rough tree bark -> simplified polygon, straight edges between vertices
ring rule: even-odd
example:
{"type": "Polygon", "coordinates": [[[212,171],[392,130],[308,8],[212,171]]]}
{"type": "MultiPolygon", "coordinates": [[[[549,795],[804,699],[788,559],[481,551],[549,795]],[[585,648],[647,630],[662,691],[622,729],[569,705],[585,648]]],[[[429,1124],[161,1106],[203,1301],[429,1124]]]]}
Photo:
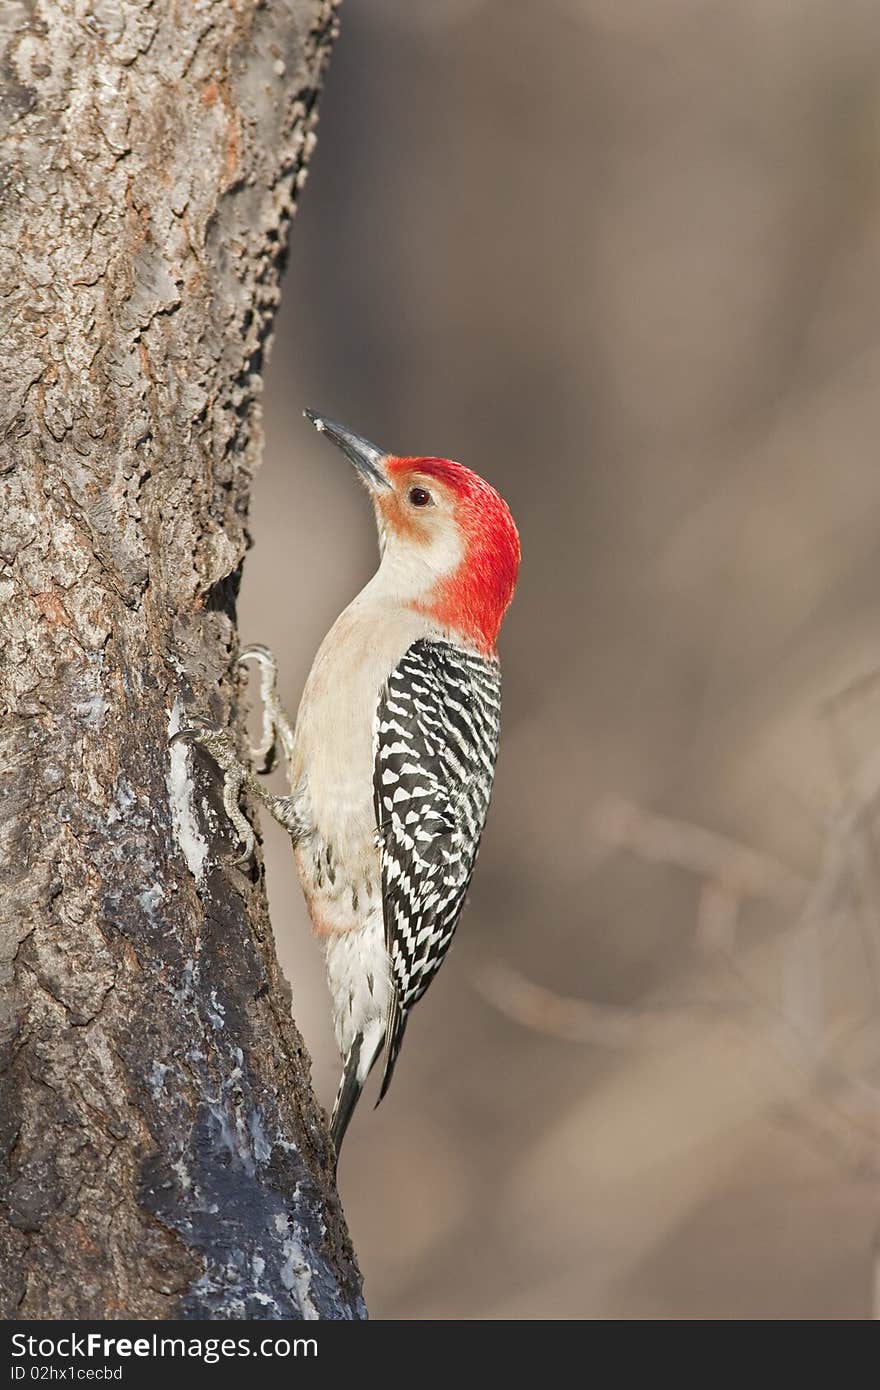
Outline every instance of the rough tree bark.
{"type": "Polygon", "coordinates": [[[358,1273],[335,1190],[327,1135],[275,958],[260,869],[237,870],[218,805],[216,776],[167,739],[193,713],[227,726],[237,708],[235,595],[246,546],[249,484],[257,460],[260,363],[275,307],[290,218],[311,145],[316,98],[334,27],[334,5],[321,0],[7,0],[0,10],[2,405],[0,476],[0,900],[2,1091],[0,1126],[4,1207],[0,1216],[2,1313],[22,1317],[363,1317],[358,1273]]]}

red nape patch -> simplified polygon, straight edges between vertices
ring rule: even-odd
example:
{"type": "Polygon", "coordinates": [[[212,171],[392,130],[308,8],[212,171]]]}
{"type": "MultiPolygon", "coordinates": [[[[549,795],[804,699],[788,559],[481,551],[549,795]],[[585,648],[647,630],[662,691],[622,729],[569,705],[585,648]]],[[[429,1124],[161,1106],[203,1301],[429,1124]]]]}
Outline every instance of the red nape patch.
{"type": "Polygon", "coordinates": [[[466,539],[464,558],[455,573],[440,581],[434,593],[422,608],[441,625],[458,632],[487,654],[493,652],[504,614],[514,594],[521,554],[518,532],[508,506],[497,492],[481,477],[457,462],[432,457],[388,458],[385,467],[393,479],[411,472],[434,479],[451,493],[455,500],[455,517],[466,539]]]}

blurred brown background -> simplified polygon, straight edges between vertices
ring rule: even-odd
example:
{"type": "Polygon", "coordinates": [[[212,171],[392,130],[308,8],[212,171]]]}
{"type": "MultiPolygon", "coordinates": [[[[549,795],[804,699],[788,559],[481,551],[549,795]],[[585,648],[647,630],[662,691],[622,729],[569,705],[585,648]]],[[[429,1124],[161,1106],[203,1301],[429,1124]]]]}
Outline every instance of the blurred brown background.
{"type": "MultiPolygon", "coordinates": [[[[483,471],[507,497],[520,525],[525,556],[519,592],[504,629],[505,725],[495,799],[469,906],[449,962],[413,1019],[393,1088],[378,1114],[366,1098],[348,1135],[339,1180],[374,1317],[872,1317],[880,1210],[880,875],[871,826],[880,790],[880,565],[880,315],[880,11],[871,0],[344,0],[342,36],[327,80],[317,153],[298,225],[265,395],[266,463],[257,480],[240,631],[278,651],[292,710],[322,633],[372,572],[377,555],[369,505],[344,464],[299,416],[311,404],[394,451],[449,454],[483,471]]],[[[322,1098],[330,1104],[338,1075],[323,975],[283,836],[271,826],[267,854],[274,923],[322,1098]]]]}

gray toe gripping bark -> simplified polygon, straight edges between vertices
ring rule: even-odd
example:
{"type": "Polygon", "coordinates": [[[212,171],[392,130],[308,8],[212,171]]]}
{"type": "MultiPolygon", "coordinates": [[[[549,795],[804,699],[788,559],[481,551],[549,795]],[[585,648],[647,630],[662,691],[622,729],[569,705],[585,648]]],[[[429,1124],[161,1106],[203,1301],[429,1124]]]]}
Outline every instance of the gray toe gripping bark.
{"type": "MultiPolygon", "coordinates": [[[[240,800],[243,790],[254,794],[296,843],[304,828],[298,810],[298,798],[292,786],[290,795],[282,797],[273,794],[264,787],[252,770],[239,759],[232,737],[229,733],[209,725],[193,725],[178,730],[171,738],[172,746],[181,742],[198,744],[205,749],[223,773],[223,807],[242,846],[241,853],[231,862],[239,868],[248,865],[254,856],[256,841],[252,826],[240,809],[240,800]]],[[[280,704],[277,693],[277,662],[269,649],[261,645],[253,645],[240,652],[239,664],[255,659],[260,667],[260,694],[262,702],[262,730],[260,743],[250,751],[250,761],[264,774],[274,769],[280,744],[289,774],[293,752],[293,725],[280,704]]]]}

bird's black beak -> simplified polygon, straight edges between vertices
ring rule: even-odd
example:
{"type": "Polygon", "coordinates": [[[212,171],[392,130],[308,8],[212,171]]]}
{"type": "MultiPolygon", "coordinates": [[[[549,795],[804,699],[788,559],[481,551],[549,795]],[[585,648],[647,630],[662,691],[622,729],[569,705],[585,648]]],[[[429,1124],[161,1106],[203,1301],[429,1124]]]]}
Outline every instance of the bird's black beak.
{"type": "Polygon", "coordinates": [[[348,458],[371,490],[387,490],[392,486],[384,471],[384,462],[388,455],[364,438],[310,409],[306,409],[303,413],[314,425],[317,430],[331,440],[348,458]]]}

